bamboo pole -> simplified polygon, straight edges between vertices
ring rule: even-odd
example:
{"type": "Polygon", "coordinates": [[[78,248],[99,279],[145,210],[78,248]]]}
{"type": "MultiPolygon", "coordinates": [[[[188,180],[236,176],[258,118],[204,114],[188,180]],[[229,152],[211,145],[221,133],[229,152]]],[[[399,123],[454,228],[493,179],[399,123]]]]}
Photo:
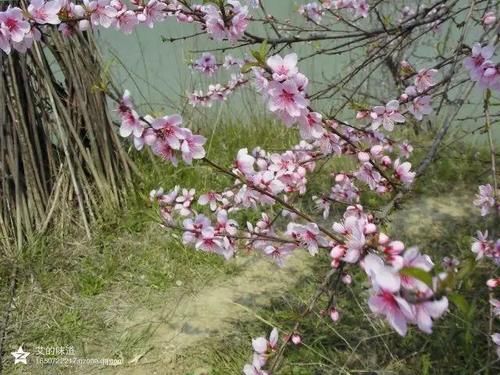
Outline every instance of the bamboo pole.
{"type": "Polygon", "coordinates": [[[103,73],[101,58],[91,34],[80,32],[69,38],[63,37],[58,31],[50,30],[25,54],[12,53],[8,58],[0,54],[0,102],[3,107],[0,111],[0,246],[21,249],[25,240],[33,234],[49,230],[51,220],[56,220],[60,206],[72,209],[79,214],[71,216],[85,228],[86,234],[90,237],[92,222],[98,219],[103,207],[116,207],[122,201],[124,188],[129,185],[135,168],[122,146],[109,112],[105,93],[101,90],[103,73]],[[72,187],[62,186],[62,181],[69,181],[72,187]]]}

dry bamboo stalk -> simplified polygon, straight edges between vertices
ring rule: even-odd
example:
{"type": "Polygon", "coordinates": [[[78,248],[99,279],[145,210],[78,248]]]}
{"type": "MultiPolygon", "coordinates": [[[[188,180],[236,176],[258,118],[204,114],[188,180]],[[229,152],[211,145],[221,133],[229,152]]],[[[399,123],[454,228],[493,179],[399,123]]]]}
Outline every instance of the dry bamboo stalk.
{"type": "MultiPolygon", "coordinates": [[[[125,185],[129,185],[134,167],[123,148],[108,110],[105,93],[94,88],[101,86],[97,80],[101,75],[101,59],[91,35],[79,33],[70,39],[63,39],[58,32],[44,33],[43,40],[25,54],[12,53],[8,58],[0,52],[0,184],[0,242],[3,257],[15,265],[15,259],[21,255],[25,245],[33,235],[43,233],[52,226],[57,230],[66,231],[70,223],[85,227],[86,234],[90,237],[92,221],[98,220],[101,209],[107,205],[116,206],[121,202],[125,185]]],[[[4,325],[0,333],[0,373],[1,369],[1,354],[8,327],[4,325]]],[[[11,281],[15,286],[16,270],[14,266],[11,281]]]]}
{"type": "Polygon", "coordinates": [[[80,221],[89,235],[92,221],[96,220],[103,205],[116,206],[122,199],[124,188],[129,184],[135,168],[121,144],[107,107],[107,101],[100,82],[102,62],[91,35],[80,33],[70,38],[64,38],[56,31],[49,31],[40,42],[24,55],[14,53],[7,58],[0,56],[0,102],[4,106],[0,113],[0,170],[2,177],[0,184],[0,245],[21,249],[24,239],[35,233],[47,230],[56,213],[63,214],[60,200],[68,197],[68,206],[79,211],[80,221]],[[68,176],[71,186],[67,186],[63,181],[68,181],[64,174],[68,176]],[[64,171],[59,170],[61,165],[65,166],[64,171]]]}

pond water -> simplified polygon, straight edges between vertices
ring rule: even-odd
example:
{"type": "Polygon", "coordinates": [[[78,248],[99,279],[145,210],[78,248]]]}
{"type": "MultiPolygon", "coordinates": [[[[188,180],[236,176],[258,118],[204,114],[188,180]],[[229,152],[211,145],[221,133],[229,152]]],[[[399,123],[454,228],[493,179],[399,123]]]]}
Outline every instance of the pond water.
{"type": "MultiPolygon", "coordinates": [[[[172,18],[164,22],[156,25],[154,29],[140,27],[130,36],[114,30],[104,30],[99,33],[98,40],[103,49],[106,63],[110,65],[119,86],[130,90],[144,111],[154,111],[159,114],[174,111],[194,112],[186,102],[186,94],[196,89],[205,90],[208,84],[227,81],[227,73],[223,72],[208,80],[189,68],[186,63],[198,57],[201,51],[222,46],[204,37],[181,40],[172,43],[166,40],[193,34],[200,31],[196,25],[177,24],[172,18]]],[[[311,79],[310,92],[314,92],[316,87],[320,87],[321,83],[335,81],[348,72],[359,51],[341,55],[323,56],[301,62],[300,69],[311,79]]],[[[231,96],[228,102],[211,109],[202,108],[195,110],[200,117],[210,119],[222,114],[237,121],[252,116],[261,116],[266,111],[250,88],[231,96]],[[259,106],[259,111],[255,111],[255,105],[259,106]]],[[[297,19],[297,3],[305,3],[283,0],[265,2],[268,12],[282,19],[288,18],[297,19]]],[[[363,91],[376,92],[380,97],[390,99],[395,96],[391,91],[390,81],[380,74],[364,84],[363,91]]],[[[423,57],[419,63],[416,58],[410,59],[418,68],[426,66],[424,62],[426,56],[434,55],[441,38],[433,38],[420,42],[413,54],[423,57]]],[[[465,118],[482,113],[482,93],[475,89],[458,118],[465,118]]],[[[327,111],[342,102],[343,98],[339,95],[316,105],[322,110],[327,111]]],[[[306,56],[319,47],[318,43],[293,47],[300,57],[306,56]]],[[[468,129],[474,129],[480,126],[476,120],[457,121],[456,132],[462,126],[468,129]]],[[[481,30],[469,30],[465,42],[470,45],[479,38],[481,30]]],[[[471,138],[472,142],[484,142],[485,136],[479,134],[471,138]]],[[[342,113],[343,118],[348,119],[353,117],[352,108],[342,113]]],[[[452,29],[449,35],[451,41],[458,39],[458,33],[452,29]]],[[[236,57],[243,57],[241,49],[230,52],[236,57]]],[[[497,124],[495,131],[496,138],[500,140],[500,130],[497,124]]],[[[263,30],[255,29],[251,30],[260,35],[265,35],[263,30]]],[[[430,115],[431,122],[440,122],[445,113],[439,120],[430,115]]],[[[450,91],[451,97],[459,93],[455,91],[450,91]]],[[[451,48],[456,44],[449,42],[451,48]]],[[[399,4],[404,2],[395,1],[399,4]]]]}

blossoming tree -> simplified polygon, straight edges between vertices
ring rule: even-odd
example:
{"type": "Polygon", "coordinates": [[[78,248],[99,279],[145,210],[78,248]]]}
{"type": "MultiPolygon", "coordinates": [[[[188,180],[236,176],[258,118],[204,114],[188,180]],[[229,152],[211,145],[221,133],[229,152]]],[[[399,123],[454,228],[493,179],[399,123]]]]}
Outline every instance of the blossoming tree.
{"type": "MultiPolygon", "coordinates": [[[[348,0],[323,0],[300,5],[297,10],[300,21],[283,20],[266,12],[265,1],[214,0],[201,2],[176,0],[105,0],[74,2],[67,0],[34,0],[26,7],[8,7],[0,13],[0,48],[6,53],[23,52],[42,40],[45,27],[57,27],[67,38],[84,30],[113,27],[127,34],[142,26],[153,27],[164,20],[195,25],[207,37],[221,44],[221,50],[239,53],[240,57],[207,51],[191,62],[191,69],[211,78],[220,70],[228,71],[229,80],[188,94],[190,105],[210,107],[217,102],[229,100],[232,93],[249,85],[262,98],[262,105],[284,126],[296,129],[301,140],[296,146],[281,152],[267,151],[261,148],[239,150],[232,165],[222,165],[206,156],[204,138],[183,125],[183,118],[178,114],[156,117],[138,112],[128,90],[116,101],[120,120],[119,135],[132,141],[138,151],[148,148],[168,163],[205,164],[227,177],[227,186],[224,190],[198,192],[188,186],[150,192],[151,200],[157,203],[164,229],[182,232],[183,242],[197,250],[217,254],[229,259],[246,249],[261,253],[281,266],[292,253],[305,250],[312,256],[328,254],[331,270],[303,314],[310,313],[323,292],[333,295],[337,289],[352,282],[352,273],[363,272],[370,286],[367,304],[373,313],[384,318],[397,333],[405,336],[410,326],[430,334],[435,321],[446,313],[453,284],[454,265],[436,266],[432,256],[414,246],[408,246],[386,231],[385,219],[411,189],[414,182],[433,161],[445,136],[473,90],[484,96],[484,119],[491,152],[491,172],[474,201],[483,216],[499,214],[496,154],[489,112],[490,102],[500,89],[500,66],[494,57],[500,28],[491,1],[432,0],[425,4],[394,5],[391,1],[348,0]],[[411,126],[443,111],[447,111],[429,150],[416,167],[409,160],[414,149],[407,140],[397,140],[400,128],[411,126]],[[300,69],[300,62],[326,56],[349,54],[359,52],[341,78],[314,85],[300,69]],[[332,177],[330,187],[315,197],[308,195],[308,185],[320,162],[344,157],[351,161],[349,170],[328,170],[332,177]],[[363,92],[364,84],[381,71],[393,80],[394,89],[388,94],[363,92]],[[369,210],[362,204],[368,194],[380,196],[385,203],[377,210],[369,210]],[[284,49],[316,42],[314,51],[305,56],[284,49]],[[240,222],[238,212],[259,210],[260,220],[240,222]],[[436,48],[419,58],[415,52],[419,43],[437,43],[436,48]],[[438,41],[454,29],[456,38],[441,47],[438,41]],[[331,217],[332,207],[344,209],[341,217],[331,217]],[[303,203],[312,198],[317,209],[311,210],[303,203]],[[320,103],[336,100],[326,111],[320,103]]],[[[254,357],[243,369],[245,374],[265,374],[276,370],[288,345],[301,343],[299,320],[281,343],[275,328],[269,336],[253,340],[254,357]]],[[[479,232],[471,247],[477,258],[491,258],[497,265],[500,260],[500,243],[493,228],[489,231],[479,232]]],[[[492,290],[491,304],[499,315],[499,304],[492,291],[500,285],[499,276],[492,276],[487,285],[492,290]]],[[[334,322],[341,318],[333,297],[325,308],[334,322]]],[[[500,345],[500,336],[491,332],[493,343],[500,345]]]]}

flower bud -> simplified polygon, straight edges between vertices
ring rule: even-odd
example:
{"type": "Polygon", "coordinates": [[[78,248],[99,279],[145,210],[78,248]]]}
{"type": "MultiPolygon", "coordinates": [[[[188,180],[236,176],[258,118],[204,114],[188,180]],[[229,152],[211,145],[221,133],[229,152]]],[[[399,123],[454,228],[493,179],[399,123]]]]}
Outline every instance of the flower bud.
{"type": "Polygon", "coordinates": [[[331,308],[330,313],[330,318],[331,318],[333,322],[335,322],[339,321],[340,317],[340,315],[337,309],[333,308],[331,308]]]}
{"type": "Polygon", "coordinates": [[[500,278],[495,278],[497,279],[489,279],[486,283],[489,288],[495,288],[499,286],[500,284],[500,278]]]}
{"type": "Polygon", "coordinates": [[[337,246],[336,246],[331,250],[330,255],[332,258],[337,259],[341,258],[345,253],[345,249],[343,246],[339,245],[337,246]]]}
{"type": "Polygon", "coordinates": [[[496,16],[494,11],[490,11],[486,13],[482,19],[482,21],[483,25],[488,26],[492,26],[496,21],[496,16]]]}
{"type": "Polygon", "coordinates": [[[358,156],[359,161],[364,162],[368,162],[370,159],[370,155],[366,152],[359,152],[357,156],[358,156]]]}
{"type": "Polygon", "coordinates": [[[380,245],[386,245],[390,240],[390,238],[384,233],[380,233],[379,236],[379,240],[378,240],[380,245]]]}
{"type": "Polygon", "coordinates": [[[301,343],[301,336],[297,334],[293,334],[291,338],[291,341],[296,345],[302,344],[301,343]]]}
{"type": "Polygon", "coordinates": [[[344,284],[349,285],[352,283],[352,279],[351,275],[347,274],[344,274],[341,279],[344,284]]]}

